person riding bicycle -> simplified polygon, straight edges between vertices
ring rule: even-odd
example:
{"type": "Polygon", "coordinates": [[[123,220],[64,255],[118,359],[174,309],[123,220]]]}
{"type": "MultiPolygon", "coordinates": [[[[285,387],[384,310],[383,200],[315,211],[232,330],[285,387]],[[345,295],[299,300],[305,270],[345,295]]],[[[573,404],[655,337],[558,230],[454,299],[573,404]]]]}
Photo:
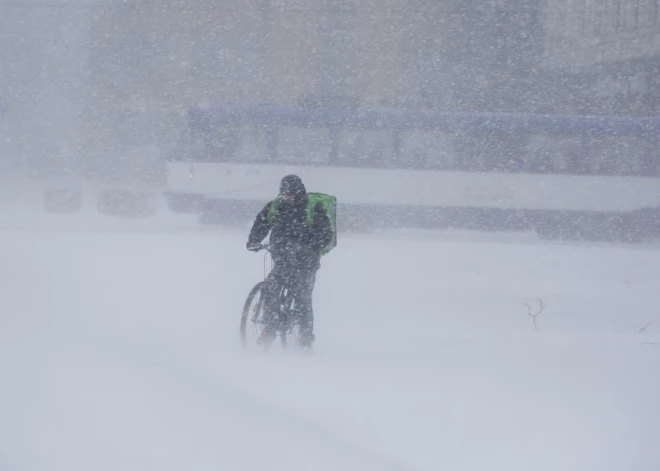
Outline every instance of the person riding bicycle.
{"type": "MultiPolygon", "coordinates": [[[[251,251],[258,251],[262,248],[261,241],[270,233],[270,249],[274,264],[273,269],[266,280],[268,287],[263,294],[266,321],[273,318],[272,313],[277,310],[278,294],[278,286],[286,286],[291,290],[301,315],[301,345],[310,348],[314,340],[312,297],[317,272],[320,267],[321,250],[330,242],[333,236],[333,231],[330,220],[323,206],[317,203],[314,207],[313,224],[309,225],[307,213],[308,200],[307,191],[301,179],[295,175],[287,175],[281,180],[279,201],[275,207],[275,201],[271,201],[258,213],[251,229],[246,247],[251,251]],[[276,208],[275,215],[270,209],[276,208]]],[[[267,326],[260,338],[260,343],[268,343],[273,340],[276,334],[275,330],[267,326]]]]}

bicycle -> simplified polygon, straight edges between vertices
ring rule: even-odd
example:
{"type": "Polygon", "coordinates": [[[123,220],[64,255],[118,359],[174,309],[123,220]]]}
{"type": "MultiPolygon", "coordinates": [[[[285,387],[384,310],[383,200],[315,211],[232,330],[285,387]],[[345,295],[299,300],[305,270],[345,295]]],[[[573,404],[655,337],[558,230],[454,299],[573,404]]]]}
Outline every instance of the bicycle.
{"type": "MultiPolygon", "coordinates": [[[[264,257],[264,280],[256,284],[251,290],[248,295],[243,308],[240,325],[240,332],[242,347],[247,351],[251,350],[252,342],[247,338],[252,331],[257,331],[257,338],[254,342],[255,346],[267,351],[273,343],[260,344],[259,339],[266,328],[274,329],[275,337],[279,335],[282,348],[286,349],[290,340],[295,340],[294,345],[299,345],[301,337],[301,323],[302,317],[295,307],[295,299],[289,288],[284,285],[280,285],[273,292],[277,291],[277,310],[272,313],[274,319],[265,319],[265,314],[263,294],[263,289],[270,283],[275,283],[273,279],[269,280],[266,271],[266,257],[264,257]]],[[[261,248],[270,253],[268,245],[260,244],[261,248]]]]}

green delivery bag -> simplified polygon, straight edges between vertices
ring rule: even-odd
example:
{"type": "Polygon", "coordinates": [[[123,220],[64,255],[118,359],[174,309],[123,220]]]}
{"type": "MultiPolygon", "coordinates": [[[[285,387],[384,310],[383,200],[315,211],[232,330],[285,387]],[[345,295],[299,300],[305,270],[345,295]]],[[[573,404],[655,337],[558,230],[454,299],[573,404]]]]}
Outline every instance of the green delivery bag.
{"type": "Polygon", "coordinates": [[[324,208],[329,218],[332,229],[333,236],[329,244],[322,249],[320,253],[324,255],[330,252],[337,244],[336,212],[336,205],[337,201],[336,197],[327,194],[311,192],[312,193],[308,193],[309,202],[307,208],[307,216],[308,224],[313,225],[314,213],[314,208],[316,203],[320,203],[324,208]]]}
{"type": "MultiPolygon", "coordinates": [[[[314,210],[316,204],[319,203],[323,206],[329,218],[332,229],[333,236],[329,244],[323,248],[320,252],[322,256],[330,252],[337,244],[336,211],[337,198],[333,196],[321,193],[313,192],[307,192],[308,204],[306,210],[308,225],[313,226],[315,213],[314,210]]],[[[270,208],[268,217],[271,222],[277,211],[281,200],[281,196],[278,196],[274,201],[270,208]]]]}

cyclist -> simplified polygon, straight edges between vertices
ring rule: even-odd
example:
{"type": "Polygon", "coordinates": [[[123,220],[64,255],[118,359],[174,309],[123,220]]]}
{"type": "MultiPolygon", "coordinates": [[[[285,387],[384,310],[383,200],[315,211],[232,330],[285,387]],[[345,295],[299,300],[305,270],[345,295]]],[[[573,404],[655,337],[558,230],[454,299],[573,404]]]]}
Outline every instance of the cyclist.
{"type": "Polygon", "coordinates": [[[309,202],[306,189],[301,179],[295,175],[287,175],[280,182],[280,195],[277,200],[271,201],[259,212],[252,226],[246,246],[248,250],[257,252],[262,248],[261,243],[270,231],[270,249],[273,260],[273,269],[266,280],[267,287],[262,294],[264,302],[266,327],[258,341],[263,344],[271,342],[276,336],[275,328],[268,326],[268,321],[273,319],[273,312],[277,310],[278,294],[278,286],[285,286],[290,289],[296,301],[297,308],[301,314],[301,346],[311,347],[314,340],[312,297],[317,272],[320,267],[320,251],[329,244],[333,236],[333,232],[330,220],[323,206],[317,203],[313,209],[314,213],[313,224],[308,224],[307,207],[309,202]]]}

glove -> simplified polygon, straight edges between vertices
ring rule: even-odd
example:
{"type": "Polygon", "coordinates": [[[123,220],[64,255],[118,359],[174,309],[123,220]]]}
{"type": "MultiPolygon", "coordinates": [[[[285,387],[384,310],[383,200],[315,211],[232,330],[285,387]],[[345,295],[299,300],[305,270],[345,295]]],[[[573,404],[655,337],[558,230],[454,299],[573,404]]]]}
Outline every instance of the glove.
{"type": "Polygon", "coordinates": [[[261,244],[250,241],[248,241],[246,245],[247,250],[255,252],[259,252],[262,248],[261,244]]]}

